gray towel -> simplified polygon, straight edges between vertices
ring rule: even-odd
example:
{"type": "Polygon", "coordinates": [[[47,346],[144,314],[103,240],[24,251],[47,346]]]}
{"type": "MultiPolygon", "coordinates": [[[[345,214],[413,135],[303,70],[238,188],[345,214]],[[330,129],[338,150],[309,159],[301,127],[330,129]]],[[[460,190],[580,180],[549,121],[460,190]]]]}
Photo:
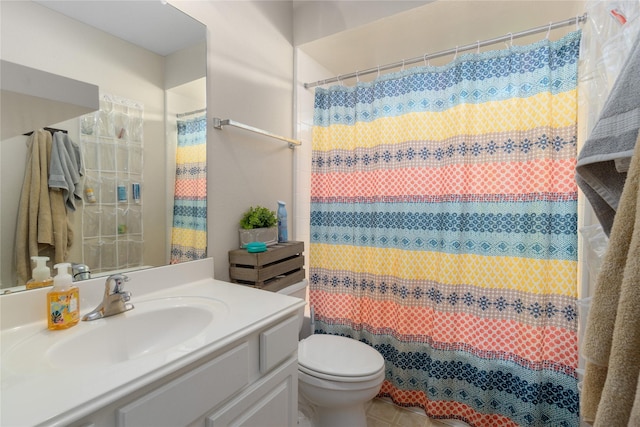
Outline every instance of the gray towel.
{"type": "Polygon", "coordinates": [[[63,195],[67,208],[74,212],[76,208],[75,203],[75,199],[82,200],[82,188],[80,178],[84,174],[84,170],[81,153],[79,148],[64,132],[56,132],[53,136],[53,141],[51,149],[51,159],[48,184],[50,188],[57,188],[62,190],[63,195]]]}
{"type": "Polygon", "coordinates": [[[605,233],[609,236],[626,177],[629,161],[633,153],[640,126],[640,33],[607,99],[596,124],[578,156],[576,180],[578,185],[585,194],[601,224],[605,233]]]}

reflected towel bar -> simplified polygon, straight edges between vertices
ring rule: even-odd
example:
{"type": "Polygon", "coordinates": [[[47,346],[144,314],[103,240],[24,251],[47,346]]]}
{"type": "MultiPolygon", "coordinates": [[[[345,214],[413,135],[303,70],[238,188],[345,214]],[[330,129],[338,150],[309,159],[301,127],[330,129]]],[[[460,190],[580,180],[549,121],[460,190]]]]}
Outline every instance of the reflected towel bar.
{"type": "Polygon", "coordinates": [[[292,149],[302,144],[300,141],[277,135],[267,131],[244,124],[234,121],[230,119],[220,119],[213,117],[213,126],[215,129],[222,130],[224,126],[232,126],[266,136],[287,142],[290,149],[292,149]]]}

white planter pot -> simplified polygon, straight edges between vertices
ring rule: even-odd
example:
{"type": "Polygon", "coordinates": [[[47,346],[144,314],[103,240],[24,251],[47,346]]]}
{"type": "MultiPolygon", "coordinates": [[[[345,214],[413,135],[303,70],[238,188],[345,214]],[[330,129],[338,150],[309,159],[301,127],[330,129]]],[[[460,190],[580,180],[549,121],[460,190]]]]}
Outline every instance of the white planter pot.
{"type": "Polygon", "coordinates": [[[241,248],[245,248],[248,243],[255,242],[263,242],[268,246],[276,244],[278,241],[278,232],[277,225],[273,227],[266,228],[246,229],[239,229],[240,245],[241,248]]]}

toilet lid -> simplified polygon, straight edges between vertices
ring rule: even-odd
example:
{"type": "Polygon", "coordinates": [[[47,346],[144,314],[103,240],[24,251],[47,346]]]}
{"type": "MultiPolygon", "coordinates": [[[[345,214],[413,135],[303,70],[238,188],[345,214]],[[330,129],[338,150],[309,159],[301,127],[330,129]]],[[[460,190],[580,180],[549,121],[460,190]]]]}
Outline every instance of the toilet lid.
{"type": "Polygon", "coordinates": [[[384,360],[381,354],[372,347],[354,339],[332,335],[319,334],[311,336],[299,342],[298,351],[298,362],[300,366],[312,371],[342,377],[362,377],[377,373],[384,367],[384,360]]]}

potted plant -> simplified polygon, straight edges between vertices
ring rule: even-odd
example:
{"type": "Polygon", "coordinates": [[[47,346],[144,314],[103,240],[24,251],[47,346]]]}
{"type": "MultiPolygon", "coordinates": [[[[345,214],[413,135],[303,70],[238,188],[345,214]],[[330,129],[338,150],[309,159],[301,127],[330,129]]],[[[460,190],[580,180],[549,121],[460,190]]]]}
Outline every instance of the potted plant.
{"type": "Polygon", "coordinates": [[[255,242],[263,242],[268,245],[276,244],[278,240],[277,219],[275,212],[261,206],[251,207],[241,216],[239,233],[240,237],[240,244],[241,248],[245,248],[248,243],[255,242]]]}

